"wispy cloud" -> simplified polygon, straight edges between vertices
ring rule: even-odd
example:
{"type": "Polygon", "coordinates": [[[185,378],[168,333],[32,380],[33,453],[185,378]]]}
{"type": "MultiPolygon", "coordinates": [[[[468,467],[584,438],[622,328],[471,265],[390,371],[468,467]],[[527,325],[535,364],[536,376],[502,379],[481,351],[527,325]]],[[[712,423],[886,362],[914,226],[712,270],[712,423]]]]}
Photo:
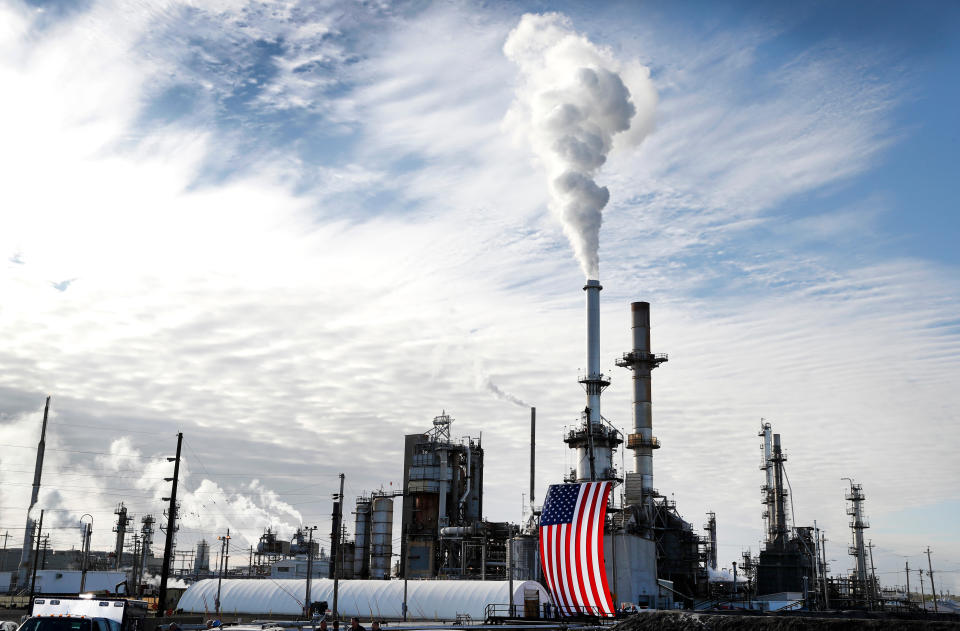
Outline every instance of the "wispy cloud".
{"type": "MultiPolygon", "coordinates": [[[[443,407],[458,419],[454,432],[485,435],[487,511],[493,519],[520,518],[513,464],[526,456],[523,401],[538,407],[540,462],[562,463],[567,455],[559,433],[583,408],[575,370],[582,365],[581,279],[560,230],[547,215],[547,191],[537,166],[503,126],[517,77],[500,50],[520,12],[452,4],[397,10],[366,4],[312,10],[284,4],[171,5],[125,15],[109,3],[93,2],[81,19],[65,15],[37,30],[33,12],[20,5],[2,5],[0,82],[26,98],[0,102],[0,167],[7,176],[0,250],[11,262],[0,271],[4,443],[32,445],[41,392],[54,393],[56,445],[139,458],[138,509],[159,511],[160,466],[178,427],[196,452],[188,465],[191,522],[180,536],[183,543],[230,525],[249,539],[269,525],[329,524],[327,495],[341,469],[348,474],[348,495],[400,480],[398,436],[425,429],[443,407]],[[50,291],[50,279],[83,278],[65,291],[50,291]],[[84,429],[83,423],[121,428],[112,432],[84,429]]],[[[837,546],[845,530],[840,474],[861,478],[874,508],[941,502],[952,493],[949,449],[958,351],[956,270],[847,243],[886,239],[873,217],[900,211],[880,193],[838,203],[830,194],[868,172],[892,145],[891,113],[897,104],[890,81],[870,80],[842,49],[796,48],[772,64],[759,49],[778,35],[768,27],[712,35],[689,42],[644,29],[629,37],[611,24],[610,43],[622,60],[650,66],[663,100],[653,133],[639,150],[618,142],[601,180],[612,191],[600,242],[604,269],[603,356],[611,359],[629,346],[628,300],[652,300],[655,350],[671,352],[671,362],[655,374],[658,489],[673,492],[688,519],[721,506],[721,537],[759,531],[754,427],[763,415],[785,436],[799,514],[825,522],[837,546]],[[925,473],[928,461],[942,462],[938,476],[925,473]]],[[[29,448],[3,451],[4,507],[26,506],[33,460],[29,448]]],[[[50,478],[50,503],[72,511],[90,502],[106,511],[128,491],[70,488],[65,478],[50,478]]],[[[607,365],[615,380],[604,407],[620,426],[629,425],[629,376],[607,365]]],[[[88,454],[50,451],[51,471],[109,466],[88,454]]],[[[538,484],[556,480],[562,468],[542,466],[538,484]]]]}

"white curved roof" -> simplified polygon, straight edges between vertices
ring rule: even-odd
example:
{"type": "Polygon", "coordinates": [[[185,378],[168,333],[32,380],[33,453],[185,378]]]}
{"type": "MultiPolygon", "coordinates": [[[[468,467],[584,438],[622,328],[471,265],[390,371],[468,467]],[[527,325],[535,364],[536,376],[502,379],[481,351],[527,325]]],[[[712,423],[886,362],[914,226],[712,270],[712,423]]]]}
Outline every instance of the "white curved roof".
{"type": "MultiPolygon", "coordinates": [[[[486,604],[507,604],[509,600],[509,581],[412,580],[407,582],[408,620],[455,620],[458,614],[466,614],[478,620],[484,619],[486,604]]],[[[231,613],[300,615],[303,611],[307,579],[224,579],[221,588],[221,611],[231,613]]],[[[338,607],[341,617],[399,619],[403,617],[402,609],[404,585],[402,580],[340,580],[338,592],[338,607]]],[[[191,585],[180,598],[178,608],[191,613],[214,612],[217,589],[217,579],[206,579],[191,585]]],[[[548,593],[540,584],[533,581],[514,581],[514,603],[523,603],[525,590],[536,590],[540,603],[551,602],[548,593]]],[[[325,601],[333,608],[333,579],[313,579],[311,589],[312,602],[325,601]]]]}

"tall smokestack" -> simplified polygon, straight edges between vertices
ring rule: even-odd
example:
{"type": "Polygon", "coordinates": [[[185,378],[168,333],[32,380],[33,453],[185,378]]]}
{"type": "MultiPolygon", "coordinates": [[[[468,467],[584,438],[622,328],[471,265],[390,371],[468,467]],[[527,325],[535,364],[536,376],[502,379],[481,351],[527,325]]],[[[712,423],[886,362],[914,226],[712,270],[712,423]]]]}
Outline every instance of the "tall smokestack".
{"type": "Polygon", "coordinates": [[[535,481],[535,457],[536,435],[536,407],[530,407],[530,430],[531,434],[530,439],[530,469],[529,492],[529,499],[532,514],[534,503],[535,481]]]}
{"type": "MultiPolygon", "coordinates": [[[[668,360],[667,354],[653,354],[650,349],[650,306],[648,302],[632,302],[631,307],[632,335],[633,349],[616,362],[618,366],[633,370],[633,432],[627,437],[627,448],[634,451],[634,473],[640,477],[642,495],[647,498],[654,493],[653,480],[653,450],[660,448],[659,442],[652,434],[652,412],[651,371],[668,360]]],[[[627,493],[633,496],[632,489],[628,489],[627,493]]]]}
{"type": "Polygon", "coordinates": [[[588,280],[584,288],[586,295],[587,325],[587,378],[585,382],[587,397],[588,418],[591,425],[601,425],[600,404],[600,398],[602,387],[600,369],[600,333],[599,314],[600,292],[602,288],[598,280],[588,280]]]}
{"type": "Polygon", "coordinates": [[[27,514],[23,545],[21,553],[21,558],[18,569],[17,585],[22,586],[26,584],[28,569],[30,565],[30,556],[35,525],[32,517],[32,512],[38,500],[43,464],[45,445],[45,434],[47,425],[50,397],[47,396],[45,406],[40,439],[38,445],[31,499],[27,514]]]}
{"type": "Polygon", "coordinates": [[[586,390],[587,405],[584,411],[582,428],[569,432],[565,440],[570,448],[576,449],[577,465],[572,477],[574,481],[609,480],[616,479],[617,474],[613,467],[613,450],[622,442],[616,430],[604,426],[600,406],[600,397],[603,390],[610,383],[600,369],[600,332],[599,297],[602,287],[598,280],[588,280],[583,288],[586,293],[587,329],[587,373],[580,381],[586,390]]]}

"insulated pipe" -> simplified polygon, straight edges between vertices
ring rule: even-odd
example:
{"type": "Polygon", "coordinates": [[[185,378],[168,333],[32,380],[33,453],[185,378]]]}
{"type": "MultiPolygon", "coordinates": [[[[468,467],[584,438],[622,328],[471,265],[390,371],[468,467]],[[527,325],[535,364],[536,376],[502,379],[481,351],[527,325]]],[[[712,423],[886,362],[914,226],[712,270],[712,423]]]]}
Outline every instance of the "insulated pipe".
{"type": "MultiPolygon", "coordinates": [[[[634,409],[633,414],[634,425],[633,433],[641,436],[645,444],[634,450],[634,471],[642,476],[642,485],[645,492],[653,489],[652,408],[651,383],[651,364],[639,360],[634,368],[633,381],[634,409]]],[[[633,352],[636,358],[646,358],[650,353],[650,306],[648,302],[632,302],[631,309],[633,352]]]]}
{"type": "Polygon", "coordinates": [[[458,502],[461,508],[461,512],[465,514],[462,507],[470,495],[471,491],[471,442],[469,437],[467,437],[465,442],[466,450],[466,467],[465,488],[465,492],[458,502]]]}
{"type": "Polygon", "coordinates": [[[466,536],[471,536],[477,534],[477,529],[473,526],[462,527],[458,526],[451,527],[449,526],[441,529],[440,534],[442,538],[456,538],[466,536]]]}
{"type": "Polygon", "coordinates": [[[449,519],[447,515],[447,497],[449,490],[448,453],[446,449],[440,448],[438,451],[440,463],[439,468],[438,483],[439,487],[438,508],[438,531],[449,524],[449,519]]]}

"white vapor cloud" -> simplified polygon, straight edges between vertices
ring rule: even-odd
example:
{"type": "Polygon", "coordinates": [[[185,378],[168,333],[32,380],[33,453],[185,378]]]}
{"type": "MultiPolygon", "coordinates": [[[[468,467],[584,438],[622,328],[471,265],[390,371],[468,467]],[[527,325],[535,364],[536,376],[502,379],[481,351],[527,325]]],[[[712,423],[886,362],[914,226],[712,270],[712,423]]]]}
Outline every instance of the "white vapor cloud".
{"type": "Polygon", "coordinates": [[[619,73],[619,65],[608,50],[598,47],[573,30],[569,17],[556,13],[542,15],[526,14],[504,43],[504,54],[520,68],[521,76],[517,100],[507,121],[528,138],[534,151],[546,168],[553,211],[561,222],[587,278],[599,278],[599,239],[603,209],[609,200],[609,190],[596,184],[595,177],[612,149],[614,136],[629,129],[633,123],[640,129],[648,129],[657,97],[647,76],[638,75],[632,87],[637,90],[640,110],[619,73]]]}

